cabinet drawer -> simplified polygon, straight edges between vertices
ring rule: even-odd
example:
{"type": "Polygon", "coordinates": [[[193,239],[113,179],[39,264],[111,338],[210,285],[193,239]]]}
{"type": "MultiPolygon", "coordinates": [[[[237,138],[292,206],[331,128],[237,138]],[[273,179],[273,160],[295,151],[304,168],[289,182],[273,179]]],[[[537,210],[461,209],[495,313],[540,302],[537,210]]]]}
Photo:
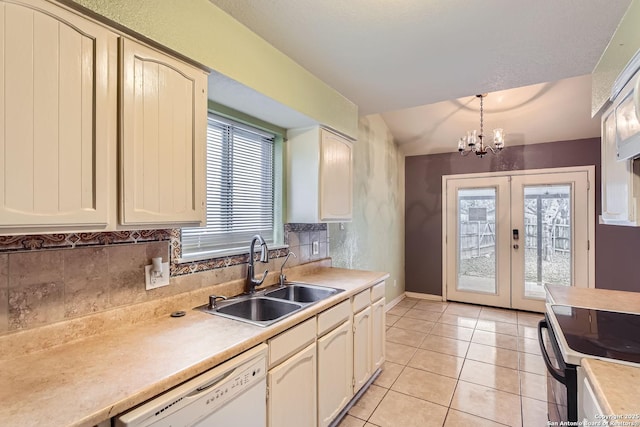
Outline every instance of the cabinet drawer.
{"type": "Polygon", "coordinates": [[[269,368],[283,361],[300,349],[315,341],[316,335],[316,319],[314,317],[276,336],[268,341],[269,347],[269,368]]]}
{"type": "Polygon", "coordinates": [[[370,303],[371,299],[370,294],[370,289],[366,289],[366,290],[361,292],[357,294],[353,297],[353,313],[356,313],[367,307],[370,303]]]}
{"type": "Polygon", "coordinates": [[[371,302],[374,302],[384,297],[385,295],[385,282],[382,282],[373,286],[371,289],[371,302]]]}
{"type": "Polygon", "coordinates": [[[351,308],[348,300],[343,302],[319,314],[317,318],[317,333],[319,337],[339,324],[348,319],[351,314],[351,308]]]}

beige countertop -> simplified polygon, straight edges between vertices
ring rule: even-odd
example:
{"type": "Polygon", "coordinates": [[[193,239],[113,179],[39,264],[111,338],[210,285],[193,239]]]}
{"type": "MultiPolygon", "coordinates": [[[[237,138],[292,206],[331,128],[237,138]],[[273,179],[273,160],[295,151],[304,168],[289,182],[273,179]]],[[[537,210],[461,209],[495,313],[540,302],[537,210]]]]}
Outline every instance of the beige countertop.
{"type": "MultiPolygon", "coordinates": [[[[640,368],[631,366],[594,359],[582,359],[582,365],[588,378],[593,387],[593,391],[604,414],[612,415],[633,416],[640,416],[640,400],[638,393],[640,390],[640,368]]],[[[625,419],[620,420],[635,423],[636,426],[640,423],[640,419],[637,418],[625,419]]]]}
{"type": "MultiPolygon", "coordinates": [[[[183,308],[188,315],[178,318],[163,316],[132,324],[123,319],[123,326],[31,353],[11,355],[0,361],[0,424],[8,426],[91,426],[120,413],[192,377],[201,373],[312,316],[387,278],[386,273],[329,268],[319,268],[311,271],[291,272],[288,279],[344,289],[345,291],[309,307],[269,327],[265,328],[200,312],[191,308],[204,304],[207,300],[186,301],[183,308]]],[[[10,346],[10,341],[6,340],[1,344],[10,346]]]]}
{"type": "MultiPolygon", "coordinates": [[[[601,408],[606,414],[625,415],[640,415],[640,399],[637,394],[640,389],[640,368],[618,363],[589,358],[583,358],[581,364],[592,385],[601,408]]],[[[604,310],[640,313],[640,293],[598,289],[589,289],[547,285],[547,290],[555,304],[567,305],[604,310]]],[[[636,422],[640,420],[630,419],[621,421],[629,421],[636,422]]]]}
{"type": "Polygon", "coordinates": [[[640,313],[640,292],[630,292],[590,288],[581,288],[552,285],[546,285],[546,288],[555,304],[568,305],[589,308],[613,311],[623,311],[627,312],[640,313]]]}

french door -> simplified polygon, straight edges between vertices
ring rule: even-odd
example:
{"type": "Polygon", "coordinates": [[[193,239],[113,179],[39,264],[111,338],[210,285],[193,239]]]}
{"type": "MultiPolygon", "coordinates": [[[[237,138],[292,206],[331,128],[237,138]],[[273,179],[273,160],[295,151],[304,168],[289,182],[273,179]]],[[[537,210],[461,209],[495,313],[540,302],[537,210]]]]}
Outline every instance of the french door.
{"type": "Polygon", "coordinates": [[[593,286],[593,253],[590,249],[590,242],[593,238],[595,209],[590,184],[593,167],[540,170],[510,175],[502,174],[495,176],[484,174],[469,176],[463,175],[444,177],[443,184],[444,253],[443,270],[443,289],[448,300],[544,312],[545,284],[585,287],[593,286]]]}

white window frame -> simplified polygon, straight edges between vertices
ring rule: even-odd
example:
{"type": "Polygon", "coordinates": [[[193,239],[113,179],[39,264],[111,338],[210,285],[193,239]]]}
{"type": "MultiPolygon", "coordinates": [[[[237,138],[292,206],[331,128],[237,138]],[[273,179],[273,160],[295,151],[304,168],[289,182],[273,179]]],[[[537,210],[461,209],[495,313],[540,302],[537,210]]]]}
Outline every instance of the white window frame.
{"type": "MultiPolygon", "coordinates": [[[[273,137],[273,163],[272,167],[273,179],[273,235],[263,236],[268,243],[269,249],[278,249],[288,247],[283,242],[283,148],[283,137],[278,133],[271,130],[260,127],[248,122],[244,122],[210,111],[208,115],[208,127],[210,118],[216,121],[239,129],[243,131],[248,131],[260,136],[273,137]]],[[[225,257],[247,253],[249,248],[249,240],[240,244],[234,246],[188,253],[184,253],[182,247],[182,242],[183,236],[181,232],[181,245],[180,256],[177,262],[180,263],[225,257]]],[[[206,227],[185,228],[181,231],[188,230],[206,229],[206,227]]],[[[207,163],[212,160],[208,157],[207,163]]]]}

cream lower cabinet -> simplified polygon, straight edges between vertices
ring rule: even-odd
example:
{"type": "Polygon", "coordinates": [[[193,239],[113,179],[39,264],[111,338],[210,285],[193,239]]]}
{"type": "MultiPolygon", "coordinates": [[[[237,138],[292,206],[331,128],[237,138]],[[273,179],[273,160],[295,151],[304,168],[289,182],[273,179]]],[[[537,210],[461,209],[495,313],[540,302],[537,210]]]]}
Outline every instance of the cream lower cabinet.
{"type": "Polygon", "coordinates": [[[371,351],[371,307],[369,306],[353,316],[353,355],[354,377],[354,392],[359,391],[362,386],[368,381],[372,374],[371,351]]]}
{"type": "Polygon", "coordinates": [[[268,425],[272,427],[329,426],[350,402],[355,394],[370,381],[373,374],[384,363],[384,282],[381,282],[328,309],[269,340],[270,368],[268,375],[268,425]]]}
{"type": "Polygon", "coordinates": [[[164,224],[199,225],[205,222],[205,176],[207,97],[206,91],[207,75],[203,71],[134,41],[123,37],[121,47],[122,76],[121,117],[122,138],[120,143],[121,163],[120,193],[121,197],[120,222],[125,225],[139,224],[143,225],[164,224]]]}
{"type": "Polygon", "coordinates": [[[270,369],[267,376],[268,397],[267,402],[267,413],[268,427],[315,427],[317,423],[317,361],[316,338],[316,319],[312,318],[284,332],[269,340],[269,363],[270,369]]]}
{"type": "Polygon", "coordinates": [[[21,233],[43,231],[68,227],[99,230],[107,227],[109,216],[109,179],[115,177],[115,171],[109,171],[110,146],[115,152],[117,91],[117,35],[105,28],[52,3],[40,0],[1,0],[0,8],[0,81],[0,159],[0,232],[6,233],[14,230],[21,233]]]}
{"type": "Polygon", "coordinates": [[[316,343],[313,343],[268,372],[269,397],[268,402],[268,426],[275,427],[316,427],[316,418],[316,343]]]}
{"type": "Polygon", "coordinates": [[[385,300],[382,298],[372,304],[371,308],[372,312],[371,317],[371,325],[372,331],[371,335],[372,371],[374,372],[379,368],[381,368],[385,360],[385,300]]]}
{"type": "Polygon", "coordinates": [[[318,333],[319,337],[317,341],[318,363],[318,426],[323,427],[329,426],[335,418],[351,399],[353,395],[353,354],[351,310],[348,300],[318,316],[318,333]],[[331,330],[335,323],[339,325],[331,330]]]}

